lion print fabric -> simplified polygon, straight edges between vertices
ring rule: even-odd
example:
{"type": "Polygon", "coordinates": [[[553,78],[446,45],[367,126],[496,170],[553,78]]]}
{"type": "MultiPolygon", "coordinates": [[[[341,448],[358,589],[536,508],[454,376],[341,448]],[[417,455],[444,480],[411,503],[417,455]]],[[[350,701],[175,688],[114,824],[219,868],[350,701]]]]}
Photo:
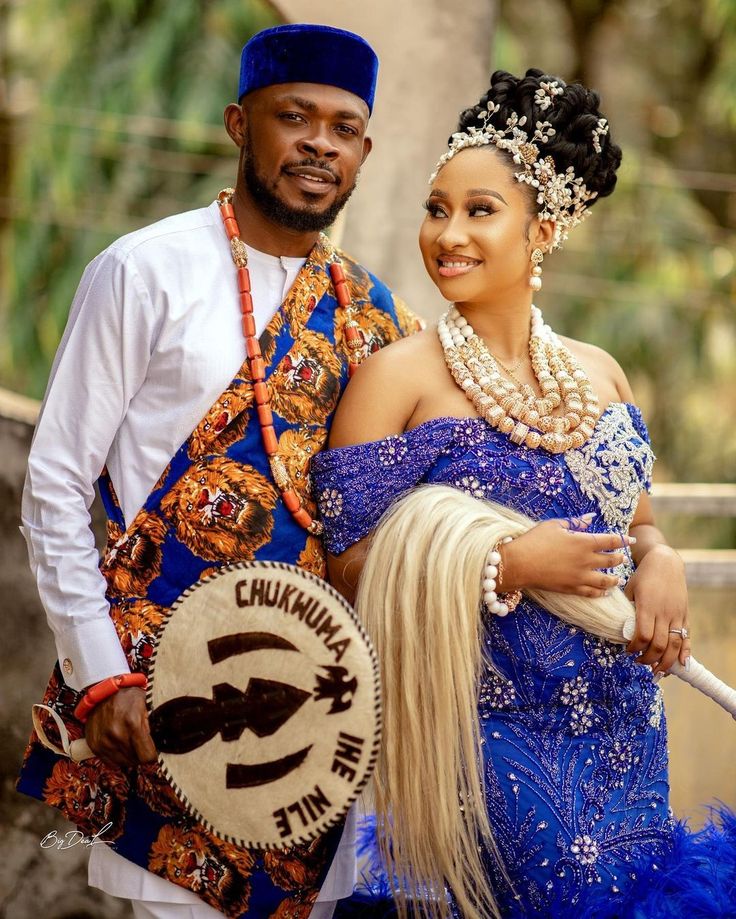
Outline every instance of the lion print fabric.
{"type": "MultiPolygon", "coordinates": [[[[98,482],[108,516],[108,542],[100,568],[107,582],[111,615],[131,670],[147,673],[158,629],[168,609],[184,590],[222,565],[241,560],[262,559],[294,563],[322,577],[326,572],[323,543],[299,527],[286,509],[273,482],[262,443],[248,367],[247,361],[170,461],[145,504],[128,526],[105,471],[98,482]]],[[[45,749],[33,734],[27,751],[17,788],[57,808],[87,836],[106,828],[102,838],[124,857],[194,893],[227,916],[278,919],[308,919],[340,838],[340,826],[309,845],[265,853],[246,850],[220,840],[187,815],[155,764],[124,771],[95,758],[78,765],[45,749]]],[[[348,376],[343,311],[337,307],[327,268],[333,250],[323,236],[308,258],[285,301],[261,337],[279,451],[307,510],[315,512],[309,472],[312,457],[324,446],[331,417],[348,376]]],[[[374,277],[341,253],[357,316],[365,356],[419,327],[415,316],[374,277]]],[[[72,740],[83,735],[83,726],[72,717],[78,697],[65,683],[57,663],[43,701],[62,716],[72,740]]],[[[56,741],[54,725],[45,725],[49,736],[56,741]]]]}

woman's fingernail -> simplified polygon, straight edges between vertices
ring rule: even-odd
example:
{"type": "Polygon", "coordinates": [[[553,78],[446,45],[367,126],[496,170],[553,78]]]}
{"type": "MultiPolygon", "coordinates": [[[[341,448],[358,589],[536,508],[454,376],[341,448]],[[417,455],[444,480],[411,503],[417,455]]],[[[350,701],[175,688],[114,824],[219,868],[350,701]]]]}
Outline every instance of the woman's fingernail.
{"type": "Polygon", "coordinates": [[[628,537],[628,543],[629,545],[633,545],[637,543],[637,538],[635,537],[628,537]]]}
{"type": "Polygon", "coordinates": [[[591,512],[581,515],[581,519],[586,520],[590,520],[594,519],[596,515],[595,512],[591,512]]]}
{"type": "Polygon", "coordinates": [[[653,681],[655,684],[660,682],[660,681],[664,675],[664,673],[660,671],[655,673],[653,677],[653,681]]]}
{"type": "Polygon", "coordinates": [[[688,656],[685,661],[684,667],[685,667],[686,672],[690,672],[691,666],[691,658],[692,657],[688,656]]]}

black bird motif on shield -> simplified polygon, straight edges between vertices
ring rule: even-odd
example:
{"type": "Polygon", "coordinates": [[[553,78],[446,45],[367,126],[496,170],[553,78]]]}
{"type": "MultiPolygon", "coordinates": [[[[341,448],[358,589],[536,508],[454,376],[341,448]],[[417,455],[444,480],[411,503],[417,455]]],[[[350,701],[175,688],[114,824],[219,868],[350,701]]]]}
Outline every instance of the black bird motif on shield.
{"type": "Polygon", "coordinates": [[[327,671],[328,677],[316,674],[317,684],[314,691],[315,702],[324,699],[332,699],[332,704],[327,714],[339,713],[348,710],[352,704],[352,699],[357,689],[357,680],[355,676],[348,680],[348,671],[344,667],[323,665],[321,669],[327,671]]]}

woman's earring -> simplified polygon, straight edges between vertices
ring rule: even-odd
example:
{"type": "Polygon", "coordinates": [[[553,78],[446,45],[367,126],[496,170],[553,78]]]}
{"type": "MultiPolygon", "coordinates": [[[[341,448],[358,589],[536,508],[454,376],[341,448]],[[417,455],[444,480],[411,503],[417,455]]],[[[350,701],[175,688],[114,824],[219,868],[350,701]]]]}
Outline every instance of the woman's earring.
{"type": "Polygon", "coordinates": [[[541,290],[542,286],[542,271],[541,264],[544,258],[544,253],[540,248],[535,248],[531,255],[531,260],[533,264],[531,275],[529,279],[529,285],[532,290],[537,291],[541,290]]]}

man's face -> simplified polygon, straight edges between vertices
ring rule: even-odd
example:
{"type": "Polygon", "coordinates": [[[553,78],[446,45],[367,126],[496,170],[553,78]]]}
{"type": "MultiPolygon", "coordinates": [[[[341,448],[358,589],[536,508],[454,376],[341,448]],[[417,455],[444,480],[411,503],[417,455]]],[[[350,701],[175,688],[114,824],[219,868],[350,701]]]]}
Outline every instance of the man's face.
{"type": "Polygon", "coordinates": [[[262,88],[245,97],[242,108],[242,175],[248,191],[265,215],[279,225],[301,232],[313,232],[325,229],[332,224],[354,189],[359,167],[370,150],[371,142],[365,135],[369,114],[367,106],[359,97],[336,87],[307,83],[291,83],[262,88]]]}

